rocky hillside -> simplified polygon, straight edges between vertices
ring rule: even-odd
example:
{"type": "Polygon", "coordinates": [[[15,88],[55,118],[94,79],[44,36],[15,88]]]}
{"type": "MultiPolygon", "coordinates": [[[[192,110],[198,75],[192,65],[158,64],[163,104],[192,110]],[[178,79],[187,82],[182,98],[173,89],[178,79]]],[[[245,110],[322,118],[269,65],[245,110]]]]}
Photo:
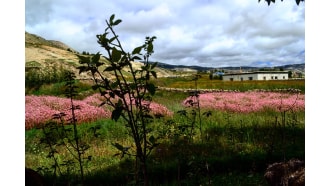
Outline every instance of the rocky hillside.
{"type": "MultiPolygon", "coordinates": [[[[75,55],[79,53],[74,49],[67,45],[59,41],[47,40],[39,36],[26,32],[25,33],[25,69],[34,68],[38,68],[43,71],[46,72],[54,67],[57,68],[61,68],[70,70],[76,73],[77,78],[83,79],[90,78],[90,74],[86,73],[78,74],[79,71],[75,68],[80,66],[78,57],[75,55]]],[[[163,68],[158,68],[156,69],[158,77],[163,77],[172,76],[173,74],[171,71],[163,68]]],[[[138,68],[143,64],[139,62],[133,62],[133,67],[138,68]]],[[[104,62],[106,62],[105,59],[100,59],[104,62]]],[[[111,77],[111,74],[108,74],[108,77],[111,77]]]]}

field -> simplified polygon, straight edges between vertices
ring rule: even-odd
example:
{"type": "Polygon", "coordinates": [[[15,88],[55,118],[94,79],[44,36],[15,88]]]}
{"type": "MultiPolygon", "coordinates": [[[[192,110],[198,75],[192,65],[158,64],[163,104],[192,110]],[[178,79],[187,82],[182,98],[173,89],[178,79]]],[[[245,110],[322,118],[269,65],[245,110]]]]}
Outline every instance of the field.
{"type": "MultiPolygon", "coordinates": [[[[264,175],[266,168],[269,164],[294,158],[304,160],[305,156],[305,89],[304,80],[268,81],[226,82],[218,80],[210,80],[205,74],[195,80],[193,76],[174,78],[164,78],[154,79],[157,89],[151,103],[151,112],[154,118],[147,124],[153,138],[149,139],[150,143],[157,144],[150,153],[147,164],[149,175],[150,185],[267,185],[264,175]],[[196,94],[196,90],[210,89],[214,92],[196,94]],[[165,87],[172,90],[164,90],[165,87]]],[[[132,184],[136,175],[135,168],[136,164],[134,156],[123,154],[118,149],[130,148],[134,147],[134,142],[122,117],[115,121],[111,117],[111,108],[103,106],[97,107],[103,101],[98,92],[92,91],[84,81],[75,82],[80,88],[73,104],[81,107],[76,113],[78,135],[86,148],[83,154],[84,180],[85,185],[128,185],[132,184]]],[[[64,113],[62,120],[70,120],[70,101],[63,92],[64,83],[53,83],[36,88],[26,89],[26,105],[25,166],[39,171],[46,179],[48,183],[56,183],[56,185],[75,184],[79,175],[79,165],[73,161],[73,157],[68,146],[57,144],[52,144],[55,149],[50,148],[49,143],[45,142],[45,136],[51,132],[46,124],[50,125],[54,114],[64,113]],[[58,163],[57,170],[56,175],[52,175],[55,169],[54,162],[58,163]]],[[[72,126],[68,125],[63,128],[70,130],[72,126]]],[[[53,142],[59,140],[52,138],[53,142]]]]}

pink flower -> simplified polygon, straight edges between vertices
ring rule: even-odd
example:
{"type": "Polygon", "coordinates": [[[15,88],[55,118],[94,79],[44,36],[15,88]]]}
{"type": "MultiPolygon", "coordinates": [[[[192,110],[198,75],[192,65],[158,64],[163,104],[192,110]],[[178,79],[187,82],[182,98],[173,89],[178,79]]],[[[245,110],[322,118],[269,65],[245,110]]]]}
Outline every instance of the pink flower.
{"type": "MultiPolygon", "coordinates": [[[[67,115],[63,118],[67,120],[72,117],[70,107],[71,109],[70,99],[66,98],[62,98],[53,96],[25,96],[25,128],[29,129],[36,126],[41,125],[51,120],[53,115],[63,112],[67,115]]],[[[76,106],[79,105],[81,109],[75,110],[75,115],[77,120],[79,124],[81,123],[94,121],[101,118],[107,118],[111,116],[111,112],[101,107],[96,106],[97,101],[93,102],[94,101],[86,102],[87,101],[74,100],[73,104],[76,106]]]]}
{"type": "MultiPolygon", "coordinates": [[[[70,99],[66,98],[62,98],[53,96],[25,96],[25,128],[30,129],[44,124],[52,119],[53,115],[62,112],[66,114],[64,118],[66,121],[70,118],[72,118],[71,109],[70,111],[71,105],[70,99]]],[[[80,107],[80,109],[75,110],[75,114],[78,124],[95,121],[99,119],[106,118],[111,118],[111,110],[108,105],[98,106],[106,99],[99,94],[94,94],[87,97],[83,100],[74,100],[73,104],[80,107]]],[[[144,101],[145,104],[150,104],[151,113],[156,115],[170,116],[174,114],[164,106],[157,103],[144,101]]]]}
{"type": "MultiPolygon", "coordinates": [[[[216,93],[205,93],[199,95],[200,108],[218,109],[218,110],[234,112],[246,113],[259,111],[268,108],[280,111],[283,111],[288,109],[299,110],[305,110],[305,96],[301,94],[280,93],[276,92],[218,92],[216,93]]],[[[189,106],[185,103],[192,97],[189,97],[183,101],[182,105],[189,106]]],[[[192,101],[197,101],[195,97],[192,101]]]]}

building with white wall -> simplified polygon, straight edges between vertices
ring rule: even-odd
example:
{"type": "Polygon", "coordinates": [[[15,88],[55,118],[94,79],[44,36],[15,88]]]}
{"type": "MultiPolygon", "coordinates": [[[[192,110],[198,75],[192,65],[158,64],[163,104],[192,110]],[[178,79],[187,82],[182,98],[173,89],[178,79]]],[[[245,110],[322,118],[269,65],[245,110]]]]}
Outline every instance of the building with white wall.
{"type": "Polygon", "coordinates": [[[288,78],[288,71],[258,71],[254,72],[248,72],[236,73],[226,74],[222,75],[223,80],[226,81],[237,81],[256,80],[287,80],[288,78]]]}

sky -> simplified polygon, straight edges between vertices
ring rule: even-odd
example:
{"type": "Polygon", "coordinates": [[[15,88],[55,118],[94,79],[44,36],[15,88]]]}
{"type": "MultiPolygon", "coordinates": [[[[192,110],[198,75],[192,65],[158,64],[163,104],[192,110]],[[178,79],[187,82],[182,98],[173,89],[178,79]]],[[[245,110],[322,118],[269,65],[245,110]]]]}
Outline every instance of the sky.
{"type": "Polygon", "coordinates": [[[195,65],[207,67],[249,66],[264,67],[270,67],[289,64],[298,64],[305,63],[305,5],[304,1],[297,7],[295,0],[278,1],[268,6],[265,1],[251,0],[232,0],[228,1],[206,0],[146,0],[142,1],[130,0],[121,1],[97,0],[92,1],[76,0],[25,0],[25,31],[38,35],[48,40],[58,40],[68,45],[79,52],[99,53],[106,54],[104,49],[97,42],[96,35],[103,34],[106,27],[106,22],[112,14],[123,21],[115,29],[126,51],[131,51],[136,47],[142,45],[146,36],[156,36],[157,38],[154,42],[154,53],[149,60],[176,65],[195,65]]]}

